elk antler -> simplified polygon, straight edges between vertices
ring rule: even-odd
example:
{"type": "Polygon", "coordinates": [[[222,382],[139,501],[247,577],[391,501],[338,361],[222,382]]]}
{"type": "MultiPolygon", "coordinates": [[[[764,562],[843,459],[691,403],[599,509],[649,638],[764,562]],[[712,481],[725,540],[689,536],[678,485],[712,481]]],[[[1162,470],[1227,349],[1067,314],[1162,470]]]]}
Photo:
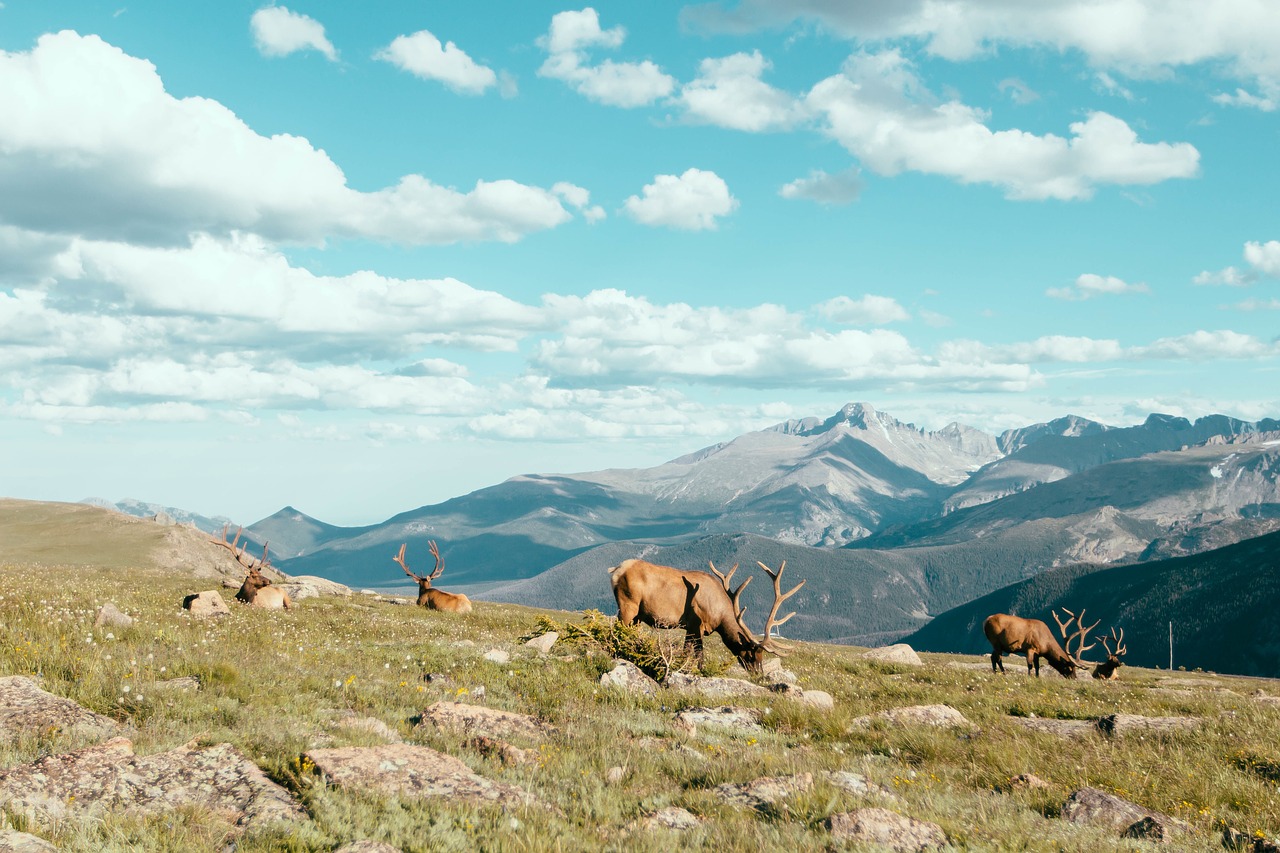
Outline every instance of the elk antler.
{"type": "Polygon", "coordinates": [[[1057,623],[1064,639],[1064,647],[1068,654],[1077,665],[1092,666],[1088,662],[1083,660],[1083,653],[1095,647],[1096,643],[1085,644],[1088,633],[1098,626],[1101,620],[1096,621],[1093,625],[1084,628],[1084,617],[1086,610],[1082,609],[1078,616],[1072,611],[1064,607],[1064,612],[1071,618],[1064,621],[1057,616],[1056,611],[1051,611],[1054,619],[1057,623]],[[1077,650],[1073,653],[1071,647],[1073,641],[1077,641],[1077,650]],[[1077,630],[1068,631],[1074,621],[1077,630]]]}
{"type": "Polygon", "coordinates": [[[808,579],[802,581],[785,594],[781,594],[780,578],[786,566],[785,559],[776,573],[763,563],[758,561],[758,565],[772,578],[774,590],[774,602],[765,623],[764,632],[762,643],[767,646],[768,650],[780,655],[791,651],[790,647],[775,640],[771,636],[773,630],[786,622],[795,615],[795,610],[781,619],[776,619],[777,613],[782,603],[795,594],[802,588],[808,579]]]}
{"type": "Polygon", "coordinates": [[[404,559],[407,543],[402,543],[399,553],[393,558],[411,578],[420,582],[424,579],[412,572],[408,567],[404,559]]]}
{"type": "Polygon", "coordinates": [[[434,570],[428,579],[433,580],[437,578],[443,573],[444,567],[444,560],[440,554],[437,544],[434,540],[429,540],[429,550],[435,559],[436,563],[434,570]]]}
{"type": "Polygon", "coordinates": [[[740,605],[740,595],[752,579],[752,576],[748,576],[736,591],[732,590],[730,581],[739,566],[738,562],[726,573],[722,573],[715,567],[713,562],[709,560],[709,565],[712,571],[720,580],[726,592],[730,595],[735,613],[736,620],[742,625],[745,607],[740,605]]]}
{"type": "Polygon", "coordinates": [[[262,559],[256,565],[251,557],[246,554],[247,546],[237,547],[243,528],[239,527],[235,537],[230,543],[226,539],[226,535],[229,529],[229,523],[224,526],[221,539],[209,539],[210,543],[227,548],[233,555],[239,564],[250,570],[260,569],[269,567],[269,543],[264,543],[264,550],[262,559]]]}
{"type": "Polygon", "coordinates": [[[1108,644],[1108,637],[1100,635],[1097,637],[1102,643],[1109,656],[1118,658],[1126,654],[1127,648],[1123,643],[1124,632],[1122,627],[1117,637],[1116,630],[1113,626],[1111,630],[1110,639],[1116,642],[1116,650],[1113,652],[1108,644]]]}

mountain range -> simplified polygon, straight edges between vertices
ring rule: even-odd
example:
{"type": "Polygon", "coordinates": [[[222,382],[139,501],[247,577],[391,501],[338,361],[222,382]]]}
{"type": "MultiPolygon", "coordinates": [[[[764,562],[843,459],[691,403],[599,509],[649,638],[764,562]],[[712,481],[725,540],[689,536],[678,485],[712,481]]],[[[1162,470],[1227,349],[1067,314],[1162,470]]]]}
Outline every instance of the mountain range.
{"type": "MultiPolygon", "coordinates": [[[[276,565],[290,574],[320,575],[354,586],[404,586],[406,580],[390,558],[408,541],[410,565],[421,568],[428,538],[438,540],[448,561],[441,587],[459,587],[485,598],[567,609],[612,608],[605,567],[637,555],[683,567],[788,562],[788,577],[808,579],[788,628],[795,637],[871,644],[889,641],[924,626],[937,614],[1055,567],[1075,564],[1112,565],[1198,553],[1280,529],[1280,422],[1268,419],[1252,423],[1217,415],[1193,421],[1154,413],[1138,426],[1115,428],[1074,415],[992,435],[956,423],[928,432],[861,403],[851,403],[829,417],[790,420],[646,469],[617,469],[568,475],[529,474],[434,505],[409,510],[379,524],[354,529],[328,525],[289,506],[247,528],[256,541],[269,540],[276,565]]],[[[745,599],[754,614],[768,608],[759,582],[745,599]]]]}

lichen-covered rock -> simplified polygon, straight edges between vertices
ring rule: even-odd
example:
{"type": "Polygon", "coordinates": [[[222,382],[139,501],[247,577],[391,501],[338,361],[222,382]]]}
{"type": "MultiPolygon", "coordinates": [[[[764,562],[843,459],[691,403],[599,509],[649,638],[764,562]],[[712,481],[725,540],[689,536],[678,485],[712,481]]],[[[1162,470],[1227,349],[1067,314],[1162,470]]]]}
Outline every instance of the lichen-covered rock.
{"type": "Polygon", "coordinates": [[[225,601],[217,590],[209,590],[187,596],[183,601],[183,606],[193,617],[202,618],[226,615],[230,614],[230,610],[225,601]]]}
{"type": "Polygon", "coordinates": [[[696,828],[701,820],[685,809],[679,807],[667,806],[648,816],[644,821],[643,825],[647,830],[664,829],[682,831],[696,828]]]}
{"type": "Polygon", "coordinates": [[[1157,837],[1163,839],[1171,832],[1185,832],[1190,828],[1183,822],[1164,814],[1150,810],[1117,796],[1095,788],[1087,787],[1073,792],[1064,803],[1061,812],[1062,818],[1073,823],[1094,825],[1110,828],[1122,834],[1134,833],[1131,837],[1157,837]]]}
{"type": "Polygon", "coordinates": [[[371,790],[410,799],[448,798],[510,806],[532,805],[536,802],[530,794],[517,786],[497,782],[475,774],[461,760],[426,747],[408,744],[312,750],[304,754],[328,782],[341,788],[371,790]]]}
{"type": "Polygon", "coordinates": [[[760,711],[752,709],[722,706],[717,708],[688,708],[676,714],[673,722],[676,728],[690,735],[696,734],[698,726],[708,725],[740,732],[754,732],[762,730],[760,723],[760,711]]]}
{"type": "Polygon", "coordinates": [[[1065,738],[1078,739],[1097,734],[1098,730],[1095,720],[1076,720],[1052,719],[1033,717],[1010,717],[1013,723],[1024,728],[1065,738]]]}
{"type": "Polygon", "coordinates": [[[465,745],[475,750],[485,757],[495,758],[507,765],[519,765],[532,763],[536,758],[536,753],[530,750],[522,749],[498,739],[482,735],[477,735],[467,740],[465,745]]]}
{"type": "Polygon", "coordinates": [[[311,586],[319,595],[332,595],[342,597],[351,597],[354,593],[349,586],[316,576],[290,576],[286,583],[311,586]]]}
{"type": "Polygon", "coordinates": [[[797,698],[800,703],[806,705],[822,710],[830,710],[834,709],[834,699],[830,694],[824,691],[816,690],[802,690],[797,698]]]}
{"type": "Polygon", "coordinates": [[[1098,719],[1097,726],[1104,733],[1115,736],[1122,736],[1130,734],[1169,734],[1189,731],[1200,726],[1202,722],[1199,718],[1181,716],[1147,717],[1139,715],[1117,713],[1104,716],[1098,719]]]}
{"type": "Polygon", "coordinates": [[[504,665],[510,662],[510,655],[507,651],[495,648],[488,651],[482,656],[484,660],[501,665],[504,665]]]}
{"type": "Polygon", "coordinates": [[[746,783],[725,783],[716,787],[713,792],[725,802],[734,805],[760,810],[767,809],[793,794],[810,790],[813,784],[813,777],[811,773],[804,773],[799,775],[760,778],[746,783]]]}
{"type": "Polygon", "coordinates": [[[860,655],[863,659],[887,663],[895,663],[919,666],[923,664],[922,660],[911,646],[907,644],[895,644],[889,646],[870,650],[860,655]]]}
{"type": "Polygon", "coordinates": [[[557,641],[559,636],[558,632],[551,631],[534,638],[527,641],[524,645],[535,650],[541,655],[547,655],[557,641]]]}
{"type": "Polygon", "coordinates": [[[362,840],[347,844],[333,851],[333,853],[402,853],[401,849],[384,842],[369,840],[362,840]]]}
{"type": "Polygon", "coordinates": [[[419,726],[429,725],[461,733],[498,738],[520,737],[533,741],[541,740],[553,731],[546,724],[531,716],[478,705],[471,705],[449,702],[436,702],[423,711],[419,726]]]}
{"type": "Polygon", "coordinates": [[[350,714],[341,717],[329,725],[333,727],[346,729],[368,733],[383,740],[388,743],[399,743],[404,740],[397,732],[381,720],[372,717],[350,714]]]}
{"type": "Polygon", "coordinates": [[[36,735],[52,733],[63,733],[88,740],[99,740],[120,733],[120,726],[110,718],[97,714],[70,700],[44,691],[31,679],[20,676],[0,677],[0,741],[11,740],[23,735],[36,735]]]}
{"type": "Polygon", "coordinates": [[[825,823],[835,840],[875,844],[898,853],[916,853],[927,849],[944,847],[947,842],[945,832],[936,824],[910,818],[882,808],[869,807],[831,815],[825,823]]]}
{"type": "Polygon", "coordinates": [[[199,748],[190,744],[171,751],[147,756],[135,756],[129,739],[118,737],[96,746],[0,771],[0,806],[42,824],[66,818],[80,818],[110,812],[154,814],[181,808],[204,808],[224,816],[242,828],[268,821],[305,819],[305,814],[289,792],[269,780],[262,771],[228,743],[199,748]]]}
{"type": "Polygon", "coordinates": [[[728,698],[757,695],[766,695],[771,691],[767,687],[742,679],[722,677],[700,677],[677,671],[670,671],[663,683],[668,687],[696,691],[715,698],[728,698]]]}
{"type": "Polygon", "coordinates": [[[1034,774],[1028,773],[1023,773],[1012,777],[1010,779],[1006,786],[1008,790],[1036,790],[1047,789],[1051,787],[1050,783],[1039,777],[1034,774]]]}
{"type": "Polygon", "coordinates": [[[917,724],[949,728],[971,727],[971,723],[961,713],[947,705],[927,705],[896,708],[870,715],[857,718],[852,722],[856,725],[867,725],[876,720],[883,720],[894,724],[905,725],[917,724]]]}
{"type": "Polygon", "coordinates": [[[200,689],[200,681],[198,676],[182,676],[155,682],[153,689],[164,691],[176,691],[180,692],[197,691],[200,689]]]}
{"type": "Polygon", "coordinates": [[[600,681],[601,685],[617,687],[634,694],[657,695],[659,688],[657,682],[639,669],[636,665],[628,661],[617,659],[614,663],[614,668],[608,672],[601,675],[600,681]]]}
{"type": "Polygon", "coordinates": [[[131,626],[133,622],[133,618],[119,610],[114,603],[108,602],[100,608],[94,622],[95,627],[102,627],[123,628],[131,626]]]}
{"type": "Polygon", "coordinates": [[[0,853],[58,853],[58,849],[51,843],[37,836],[14,830],[0,829],[0,853]]]}
{"type": "Polygon", "coordinates": [[[870,781],[863,775],[850,771],[840,771],[830,771],[823,774],[826,779],[833,785],[847,792],[860,796],[876,796],[893,800],[901,799],[890,790],[870,781]]]}

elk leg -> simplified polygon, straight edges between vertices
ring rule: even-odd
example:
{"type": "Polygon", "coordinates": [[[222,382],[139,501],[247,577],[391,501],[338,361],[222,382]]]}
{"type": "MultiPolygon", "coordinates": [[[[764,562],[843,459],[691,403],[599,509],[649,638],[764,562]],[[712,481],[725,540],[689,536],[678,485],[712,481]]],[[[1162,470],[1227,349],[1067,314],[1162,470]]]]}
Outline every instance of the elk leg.
{"type": "Polygon", "coordinates": [[[994,649],[990,656],[993,674],[997,672],[1003,674],[1004,670],[1001,652],[994,649]]]}
{"type": "Polygon", "coordinates": [[[638,603],[628,601],[619,604],[618,619],[619,622],[626,625],[636,625],[639,612],[639,607],[638,603]]]}
{"type": "Polygon", "coordinates": [[[1040,659],[1034,650],[1029,649],[1026,654],[1028,671],[1029,676],[1033,673],[1033,663],[1034,665],[1034,672],[1036,677],[1039,678],[1039,665],[1040,659]]]}
{"type": "Polygon", "coordinates": [[[689,631],[686,635],[685,650],[686,654],[690,655],[699,667],[703,664],[703,641],[700,632],[694,631],[689,631]]]}

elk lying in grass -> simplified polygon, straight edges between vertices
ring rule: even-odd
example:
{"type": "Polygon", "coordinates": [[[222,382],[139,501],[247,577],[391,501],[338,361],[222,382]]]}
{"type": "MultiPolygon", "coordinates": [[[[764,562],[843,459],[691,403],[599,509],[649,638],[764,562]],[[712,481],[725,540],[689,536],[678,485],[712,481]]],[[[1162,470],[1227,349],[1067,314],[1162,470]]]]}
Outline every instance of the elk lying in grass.
{"type": "Polygon", "coordinates": [[[1065,678],[1075,678],[1077,669],[1089,667],[1079,656],[1093,645],[1083,645],[1088,633],[1098,624],[1083,628],[1083,609],[1078,617],[1064,608],[1070,619],[1063,621],[1053,611],[1053,616],[1069,650],[1073,640],[1079,640],[1075,656],[1059,645],[1048,626],[1042,621],[1000,613],[991,615],[984,621],[983,630],[992,647],[991,659],[993,672],[1004,672],[1002,656],[1009,653],[1023,653],[1026,657],[1029,675],[1033,672],[1039,678],[1040,660],[1045,659],[1065,678]],[[1078,630],[1070,632],[1071,622],[1077,622],[1078,630]]]}
{"type": "Polygon", "coordinates": [[[237,547],[243,528],[239,528],[233,541],[227,542],[226,535],[230,525],[226,525],[223,530],[221,540],[211,538],[210,543],[229,549],[238,563],[247,570],[245,579],[235,598],[249,605],[271,609],[291,609],[292,603],[287,593],[281,588],[272,586],[272,581],[261,573],[261,569],[270,567],[268,545],[264,543],[264,550],[261,560],[255,561],[245,553],[247,546],[237,547]]]}
{"type": "Polygon", "coordinates": [[[404,560],[407,543],[403,543],[398,554],[393,558],[409,576],[419,583],[419,594],[417,605],[430,609],[458,613],[468,613],[472,611],[471,603],[466,595],[449,593],[432,587],[432,581],[439,577],[444,571],[445,564],[436,543],[433,539],[429,544],[429,549],[435,560],[435,567],[431,575],[420,576],[411,571],[404,560]]]}
{"type": "Polygon", "coordinates": [[[1125,664],[1119,659],[1126,653],[1127,649],[1123,642],[1124,632],[1121,628],[1118,637],[1115,628],[1111,628],[1110,639],[1116,643],[1116,649],[1112,650],[1108,642],[1108,638],[1100,635],[1097,639],[1101,641],[1108,655],[1107,660],[1095,668],[1092,676],[1096,679],[1113,680],[1118,678],[1118,669],[1125,664]]]}
{"type": "Polygon", "coordinates": [[[704,637],[716,632],[745,669],[753,673],[761,672],[766,651],[783,657],[791,649],[771,636],[773,630],[794,616],[795,611],[780,619],[776,618],[779,607],[805,584],[804,579],[784,595],[781,591],[780,577],[785,568],[785,560],[776,573],[762,563],[758,563],[774,582],[774,601],[761,638],[757,638],[744,623],[740,595],[752,578],[748,577],[735,591],[730,585],[737,563],[726,575],[709,562],[712,574],[701,571],[688,571],[635,559],[629,559],[608,570],[618,608],[618,620],[625,624],[643,623],[660,628],[681,628],[686,632],[685,650],[701,663],[704,637]]]}

